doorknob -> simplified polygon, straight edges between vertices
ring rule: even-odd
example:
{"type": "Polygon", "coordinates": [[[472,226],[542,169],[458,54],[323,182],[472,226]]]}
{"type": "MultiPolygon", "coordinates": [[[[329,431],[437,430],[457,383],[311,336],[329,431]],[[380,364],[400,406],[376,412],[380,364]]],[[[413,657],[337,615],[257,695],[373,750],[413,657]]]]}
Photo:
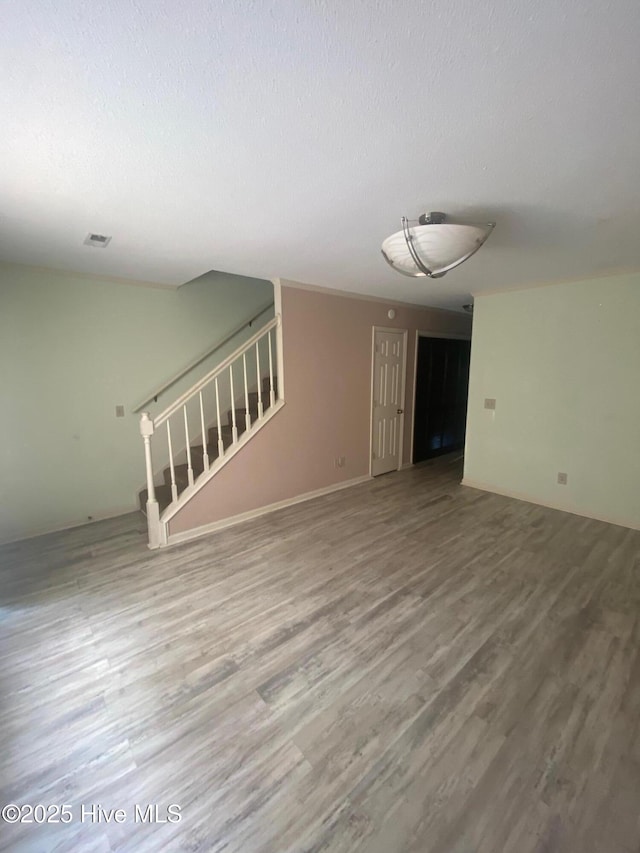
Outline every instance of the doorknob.
{"type": "Polygon", "coordinates": [[[397,410],[397,414],[403,414],[404,412],[405,411],[401,408],[398,408],[397,410]]]}

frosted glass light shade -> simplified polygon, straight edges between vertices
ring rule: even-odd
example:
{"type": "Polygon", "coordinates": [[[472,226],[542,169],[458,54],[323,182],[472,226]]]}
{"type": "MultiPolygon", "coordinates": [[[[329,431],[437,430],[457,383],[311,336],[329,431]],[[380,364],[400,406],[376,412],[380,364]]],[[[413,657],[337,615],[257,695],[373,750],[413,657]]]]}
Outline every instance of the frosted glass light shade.
{"type": "Polygon", "coordinates": [[[412,226],[405,219],[403,230],[397,232],[385,239],[382,245],[382,252],[386,260],[395,270],[409,276],[424,276],[439,277],[468,258],[480,248],[494,228],[493,223],[482,225],[457,224],[444,222],[412,226]],[[421,262],[422,268],[415,260],[409,247],[410,241],[421,262]]]}

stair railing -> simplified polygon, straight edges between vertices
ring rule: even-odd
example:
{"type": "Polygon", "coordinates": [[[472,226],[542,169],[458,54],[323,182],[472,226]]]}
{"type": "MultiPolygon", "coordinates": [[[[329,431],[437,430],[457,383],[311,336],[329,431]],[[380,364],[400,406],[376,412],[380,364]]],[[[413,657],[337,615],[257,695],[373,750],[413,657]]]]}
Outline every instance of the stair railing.
{"type": "Polygon", "coordinates": [[[172,377],[160,386],[133,409],[134,414],[141,412],[143,408],[152,402],[157,402],[159,396],[163,394],[204,361],[209,358],[228,343],[241,332],[248,327],[251,327],[254,322],[269,310],[274,307],[274,302],[270,301],[250,317],[246,319],[212,347],[208,349],[188,364],[172,377]]]}
{"type": "Polygon", "coordinates": [[[251,431],[257,421],[261,421],[279,398],[278,387],[282,388],[282,382],[278,381],[274,369],[280,362],[280,314],[275,317],[158,415],[152,418],[149,412],[142,412],[140,420],[140,431],[144,444],[147,490],[146,509],[149,533],[149,548],[156,548],[166,543],[166,531],[161,520],[154,476],[152,444],[160,439],[159,428],[165,425],[166,446],[169,462],[171,505],[179,498],[179,492],[176,471],[179,458],[186,454],[186,488],[193,486],[198,476],[208,472],[232,451],[243,435],[251,431]],[[201,459],[193,459],[192,441],[199,436],[202,440],[201,459]],[[251,392],[256,398],[256,419],[251,416],[250,392],[255,380],[257,390],[251,392]],[[244,405],[243,417],[238,424],[236,392],[244,405]],[[230,424],[224,425],[220,417],[228,401],[230,424]],[[208,439],[210,429],[216,432],[215,448],[208,439]],[[207,411],[211,411],[213,424],[208,420],[207,411]],[[198,475],[194,470],[194,462],[198,463],[198,475]]]}

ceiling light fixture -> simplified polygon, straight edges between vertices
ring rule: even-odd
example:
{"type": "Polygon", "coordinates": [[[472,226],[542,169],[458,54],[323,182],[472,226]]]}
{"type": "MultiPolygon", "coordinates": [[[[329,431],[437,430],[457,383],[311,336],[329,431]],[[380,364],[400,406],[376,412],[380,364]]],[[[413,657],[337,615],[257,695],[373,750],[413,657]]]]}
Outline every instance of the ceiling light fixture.
{"type": "Polygon", "coordinates": [[[382,247],[382,253],[385,259],[394,270],[407,276],[439,278],[471,257],[485,243],[496,223],[487,223],[483,225],[460,224],[446,221],[446,214],[439,212],[432,212],[420,216],[417,224],[402,216],[402,229],[384,240],[382,247]]]}

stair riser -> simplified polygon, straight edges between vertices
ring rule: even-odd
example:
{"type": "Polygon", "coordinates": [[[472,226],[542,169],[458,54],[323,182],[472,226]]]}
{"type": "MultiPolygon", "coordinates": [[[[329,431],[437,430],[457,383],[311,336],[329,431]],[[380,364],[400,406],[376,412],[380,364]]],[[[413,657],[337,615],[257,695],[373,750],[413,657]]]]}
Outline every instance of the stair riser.
{"type": "MultiPolygon", "coordinates": [[[[268,387],[266,387],[261,394],[261,399],[264,411],[268,408],[270,404],[270,395],[268,387]]],[[[258,392],[252,392],[248,394],[249,398],[249,404],[251,409],[257,409],[258,405],[258,392]]]]}
{"type": "MultiPolygon", "coordinates": [[[[209,441],[207,448],[207,455],[210,465],[218,456],[218,450],[217,441],[209,441]]],[[[200,467],[202,467],[203,451],[203,445],[198,445],[191,448],[192,456],[192,462],[196,459],[200,459],[200,467]]],[[[225,443],[225,449],[230,445],[231,441],[225,443]]]]}
{"type": "MultiPolygon", "coordinates": [[[[179,489],[188,486],[188,468],[186,464],[174,466],[176,483],[179,489]]],[[[199,458],[199,463],[196,463],[195,459],[192,459],[192,464],[194,480],[204,471],[204,467],[201,455],[199,458]]],[[[170,485],[171,483],[171,467],[165,468],[163,473],[164,479],[164,483],[170,485]]]]}
{"type": "MultiPolygon", "coordinates": [[[[230,425],[222,425],[220,432],[221,437],[225,446],[228,446],[232,441],[232,431],[230,425]]],[[[218,435],[218,427],[213,427],[208,430],[207,440],[210,445],[215,445],[217,449],[218,435]]]]}
{"type": "MultiPolygon", "coordinates": [[[[246,426],[246,422],[245,415],[246,409],[243,408],[235,409],[236,425],[239,431],[241,427],[244,430],[246,426]]],[[[249,412],[252,423],[258,419],[258,413],[257,408],[253,409],[249,408],[249,412]]],[[[233,413],[230,409],[227,414],[229,426],[233,426],[233,413]]]]}

